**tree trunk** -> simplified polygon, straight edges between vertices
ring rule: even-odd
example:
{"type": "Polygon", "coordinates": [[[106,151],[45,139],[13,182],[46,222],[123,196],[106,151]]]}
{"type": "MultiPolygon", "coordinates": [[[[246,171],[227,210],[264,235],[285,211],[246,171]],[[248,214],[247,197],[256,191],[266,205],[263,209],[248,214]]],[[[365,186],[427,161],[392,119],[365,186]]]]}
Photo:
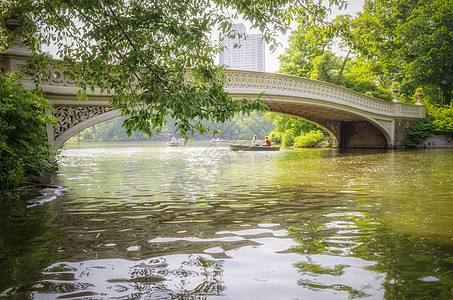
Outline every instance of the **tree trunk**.
{"type": "Polygon", "coordinates": [[[448,105],[448,107],[451,103],[451,89],[445,89],[443,92],[443,105],[448,105]]]}
{"type": "Polygon", "coordinates": [[[340,71],[338,76],[337,85],[341,85],[341,78],[345,68],[347,62],[349,58],[349,56],[351,52],[351,50],[349,50],[343,62],[342,67],[340,71]]]}
{"type": "Polygon", "coordinates": [[[451,91],[444,91],[444,103],[442,104],[446,105],[450,105],[451,103],[451,91]]]}
{"type": "Polygon", "coordinates": [[[451,96],[452,98],[451,91],[451,84],[441,84],[440,87],[443,95],[442,100],[442,105],[448,105],[448,107],[451,103],[451,96]]]}
{"type": "Polygon", "coordinates": [[[324,65],[323,65],[321,69],[322,69],[323,73],[326,78],[327,82],[332,83],[334,82],[331,82],[331,79],[324,65]]]}

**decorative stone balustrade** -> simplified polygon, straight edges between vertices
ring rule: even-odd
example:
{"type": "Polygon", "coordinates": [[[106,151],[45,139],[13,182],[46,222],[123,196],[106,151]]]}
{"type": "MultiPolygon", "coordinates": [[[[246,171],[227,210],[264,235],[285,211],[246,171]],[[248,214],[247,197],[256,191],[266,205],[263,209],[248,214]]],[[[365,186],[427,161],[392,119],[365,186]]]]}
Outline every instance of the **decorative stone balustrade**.
{"type": "Polygon", "coordinates": [[[236,89],[242,89],[255,90],[259,93],[265,90],[265,95],[274,95],[277,93],[283,95],[311,99],[316,99],[323,101],[344,105],[372,113],[396,117],[407,118],[424,118],[426,111],[424,106],[404,103],[396,103],[374,98],[337,85],[327,83],[300,77],[278,74],[251,72],[247,71],[227,70],[226,72],[229,82],[226,86],[226,90],[233,91],[236,89]]]}
{"type": "MultiPolygon", "coordinates": [[[[225,88],[231,93],[233,97],[237,94],[242,94],[258,95],[264,92],[264,95],[277,95],[297,97],[301,99],[315,99],[326,102],[353,107],[371,113],[402,118],[422,118],[426,115],[426,110],[424,106],[404,103],[398,103],[386,101],[374,98],[340,86],[310,79],[286,75],[260,72],[232,70],[226,70],[226,75],[229,81],[225,88]]],[[[71,75],[66,75],[63,71],[51,65],[50,70],[51,75],[49,79],[41,79],[41,86],[44,93],[73,95],[78,89],[74,80],[71,75]]],[[[25,63],[25,59],[18,57],[10,62],[9,69],[16,70],[21,68],[25,63]]],[[[93,92],[87,90],[88,96],[108,95],[102,94],[98,88],[93,92]]],[[[32,84],[31,80],[25,80],[25,83],[32,84]]],[[[0,67],[4,65],[0,57],[0,67]]]]}

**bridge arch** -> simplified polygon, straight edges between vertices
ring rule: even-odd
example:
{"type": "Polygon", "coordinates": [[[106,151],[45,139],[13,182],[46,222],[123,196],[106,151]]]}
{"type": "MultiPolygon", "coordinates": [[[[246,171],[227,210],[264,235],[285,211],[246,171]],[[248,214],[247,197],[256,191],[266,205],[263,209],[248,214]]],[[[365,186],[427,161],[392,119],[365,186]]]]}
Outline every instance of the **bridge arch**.
{"type": "MultiPolygon", "coordinates": [[[[269,111],[282,114],[302,120],[306,121],[315,125],[319,127],[328,132],[332,139],[332,147],[336,148],[341,146],[340,142],[346,138],[341,136],[341,124],[337,124],[330,122],[325,123],[325,122],[318,120],[314,120],[311,118],[307,118],[303,117],[293,114],[289,113],[285,113],[277,111],[269,111]]],[[[376,139],[376,135],[381,136],[381,147],[387,147],[391,143],[390,138],[383,128],[382,128],[380,124],[374,124],[369,121],[363,121],[357,125],[361,125],[361,127],[365,127],[368,131],[373,130],[370,128],[376,128],[374,139],[376,139]],[[367,122],[369,124],[368,126],[363,122],[367,122]],[[374,127],[369,128],[370,125],[374,127]]],[[[363,128],[358,128],[358,130],[363,130],[363,128]]],[[[345,123],[343,126],[347,126],[345,123]]],[[[363,145],[360,147],[364,147],[363,145]]]]}
{"type": "Polygon", "coordinates": [[[230,80],[225,89],[234,97],[252,99],[256,98],[260,95],[272,111],[297,117],[319,125],[324,128],[336,138],[340,147],[393,148],[404,147],[404,142],[407,136],[407,129],[414,122],[425,117],[426,109],[423,105],[408,104],[397,101],[391,102],[378,99],[333,84],[287,75],[231,70],[227,70],[227,76],[230,80]]]}
{"type": "Polygon", "coordinates": [[[380,141],[381,147],[387,147],[392,143],[390,135],[388,133],[388,129],[384,128],[382,124],[372,119],[369,119],[364,116],[358,115],[358,120],[347,122],[341,121],[343,122],[316,118],[312,116],[302,116],[295,113],[287,112],[276,109],[271,109],[268,111],[282,114],[300,119],[312,123],[328,132],[333,140],[333,147],[342,147],[340,141],[346,142],[347,138],[342,133],[342,129],[345,130],[347,126],[349,131],[351,131],[351,126],[356,126],[355,131],[361,131],[366,130],[365,134],[367,133],[372,135],[375,140],[379,139],[380,141]]]}
{"type": "MultiPolygon", "coordinates": [[[[57,106],[53,115],[57,118],[59,125],[54,128],[49,128],[49,135],[53,134],[53,144],[55,150],[59,149],[69,139],[85,129],[108,120],[121,116],[121,109],[112,109],[105,107],[75,107],[57,106]]],[[[333,147],[341,147],[340,141],[345,140],[345,136],[342,136],[341,130],[342,126],[348,126],[350,132],[351,126],[354,122],[347,123],[335,122],[331,120],[321,119],[313,117],[310,113],[306,116],[283,110],[279,106],[271,105],[269,111],[297,118],[314,124],[328,132],[332,138],[333,142],[333,147]]],[[[380,145],[381,147],[386,146],[390,143],[390,138],[381,124],[372,122],[375,121],[359,115],[362,121],[355,122],[363,128],[356,128],[356,131],[362,131],[364,128],[370,131],[370,125],[376,128],[375,134],[381,134],[385,142],[380,145]]],[[[371,137],[376,140],[376,135],[371,137]]]]}
{"type": "Polygon", "coordinates": [[[121,109],[116,109],[112,110],[100,109],[95,107],[90,109],[83,109],[86,111],[91,111],[91,116],[78,119],[73,117],[78,113],[72,108],[65,107],[61,108],[56,108],[56,113],[53,115],[57,117],[59,124],[56,128],[48,128],[48,135],[54,135],[53,149],[56,150],[60,149],[66,141],[85,129],[102,122],[121,116],[121,109]]]}
{"type": "Polygon", "coordinates": [[[375,115],[356,110],[341,104],[333,103],[326,103],[318,99],[302,98],[292,98],[265,94],[262,98],[269,106],[269,111],[294,117],[314,124],[322,128],[328,132],[333,139],[333,147],[350,147],[373,148],[387,148],[392,146],[392,128],[394,121],[390,118],[375,117],[375,115]],[[358,143],[359,139],[362,142],[358,143]]]}
{"type": "Polygon", "coordinates": [[[340,138],[337,133],[333,130],[332,130],[331,126],[324,124],[319,123],[316,121],[301,117],[297,115],[289,113],[285,113],[277,111],[269,110],[271,112],[289,116],[292,117],[311,123],[321,128],[327,132],[329,133],[329,134],[332,138],[332,147],[339,147],[339,142],[340,138]]]}
{"type": "MultiPolygon", "coordinates": [[[[225,90],[234,98],[243,99],[255,99],[260,96],[269,106],[269,110],[303,119],[316,124],[330,133],[339,147],[377,147],[400,148],[404,146],[408,128],[411,124],[426,116],[426,109],[421,103],[415,104],[402,103],[398,101],[391,102],[378,99],[329,83],[293,76],[261,72],[234,70],[225,70],[228,81],[225,86],[225,90]]],[[[77,96],[78,89],[71,77],[51,64],[49,68],[52,76],[48,79],[42,78],[40,84],[43,94],[55,107],[54,114],[59,121],[59,125],[54,128],[48,128],[48,138],[50,143],[54,144],[54,149],[58,149],[65,141],[78,132],[97,123],[119,116],[120,110],[114,112],[110,107],[110,101],[113,96],[102,92],[99,88],[87,92],[88,101],[78,101],[77,96]]],[[[19,71],[26,62],[28,54],[17,45],[4,53],[0,53],[0,67],[7,72],[19,71]]],[[[35,89],[35,82],[30,78],[23,78],[22,83],[30,89],[35,89]]]]}

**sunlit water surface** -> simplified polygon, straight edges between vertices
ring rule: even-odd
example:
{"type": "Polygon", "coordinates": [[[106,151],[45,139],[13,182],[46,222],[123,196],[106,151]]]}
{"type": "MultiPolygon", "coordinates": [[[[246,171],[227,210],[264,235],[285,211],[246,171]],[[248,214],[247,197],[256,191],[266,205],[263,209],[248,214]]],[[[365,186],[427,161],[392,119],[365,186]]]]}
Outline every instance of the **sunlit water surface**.
{"type": "Polygon", "coordinates": [[[283,149],[278,152],[230,152],[224,143],[188,143],[185,147],[169,147],[161,143],[84,144],[67,146],[59,159],[59,169],[51,181],[65,189],[57,198],[38,205],[27,205],[20,201],[3,203],[0,225],[0,298],[61,299],[377,299],[453,299],[453,150],[388,151],[368,150],[342,151],[331,149],[283,149]]]}

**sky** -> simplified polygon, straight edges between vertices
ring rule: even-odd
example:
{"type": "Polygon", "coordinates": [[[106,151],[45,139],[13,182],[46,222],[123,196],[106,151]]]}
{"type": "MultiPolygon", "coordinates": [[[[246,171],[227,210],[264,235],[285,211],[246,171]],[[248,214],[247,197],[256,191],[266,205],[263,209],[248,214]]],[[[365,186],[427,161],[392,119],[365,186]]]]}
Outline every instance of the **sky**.
{"type": "MultiPolygon", "coordinates": [[[[279,55],[283,54],[285,50],[289,45],[288,40],[290,35],[290,31],[286,35],[282,35],[279,39],[279,42],[283,45],[276,49],[273,53],[270,52],[268,47],[266,47],[266,52],[265,57],[266,55],[265,68],[266,72],[276,73],[279,68],[279,63],[278,59],[279,55]]],[[[348,0],[349,5],[346,10],[339,11],[336,9],[332,9],[332,17],[343,14],[349,14],[353,16],[358,12],[362,11],[362,8],[364,4],[365,0],[348,0]]],[[[249,25],[245,24],[247,28],[247,33],[249,34],[260,33],[250,29],[249,25]]]]}

